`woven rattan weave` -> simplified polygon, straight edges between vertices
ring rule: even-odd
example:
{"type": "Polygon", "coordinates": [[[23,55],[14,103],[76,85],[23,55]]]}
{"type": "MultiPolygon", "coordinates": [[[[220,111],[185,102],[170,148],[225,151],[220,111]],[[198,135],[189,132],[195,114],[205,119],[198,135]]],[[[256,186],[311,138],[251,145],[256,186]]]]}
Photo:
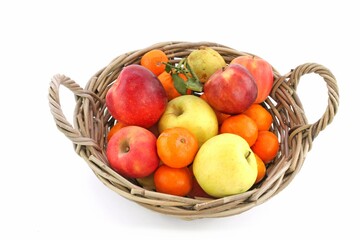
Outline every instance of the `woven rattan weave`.
{"type": "Polygon", "coordinates": [[[115,172],[108,166],[105,152],[106,146],[106,137],[109,130],[114,124],[114,120],[107,111],[105,100],[106,93],[124,66],[139,63],[142,55],[152,49],[161,49],[167,54],[171,62],[177,63],[180,58],[186,57],[190,52],[202,46],[209,46],[218,51],[228,63],[234,58],[241,55],[253,55],[217,43],[207,42],[175,42],[162,42],[142,49],[121,54],[91,77],[84,88],[80,87],[75,81],[66,76],[58,74],[54,76],[50,83],[48,98],[51,112],[53,116],[57,127],[73,144],[75,152],[84,160],[103,184],[123,197],[153,211],[188,220],[206,218],[224,217],[239,214],[265,202],[281,191],[292,181],[303,165],[307,152],[311,149],[313,141],[326,126],[331,123],[338,109],[339,95],[337,83],[335,78],[328,68],[316,63],[310,63],[302,64],[282,76],[274,67],[274,82],[271,94],[263,104],[273,116],[274,122],[271,130],[279,136],[281,148],[278,156],[268,168],[266,179],[245,193],[217,199],[195,199],[168,195],[144,189],[134,180],[124,178],[115,172]],[[328,104],[321,118],[314,123],[308,123],[304,110],[296,92],[301,76],[309,73],[314,73],[320,75],[326,83],[328,94],[328,104]],[[60,85],[70,89],[75,95],[75,111],[72,125],[66,119],[61,108],[59,93],[60,85]]]}

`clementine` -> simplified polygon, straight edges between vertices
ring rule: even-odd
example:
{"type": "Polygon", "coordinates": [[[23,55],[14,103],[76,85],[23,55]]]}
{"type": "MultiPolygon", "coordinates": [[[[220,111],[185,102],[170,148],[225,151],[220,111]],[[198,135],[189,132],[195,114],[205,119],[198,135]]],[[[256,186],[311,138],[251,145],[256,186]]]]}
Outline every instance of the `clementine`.
{"type": "Polygon", "coordinates": [[[122,122],[118,121],[112,128],[111,126],[109,133],[108,131],[107,140],[108,142],[112,136],[120,129],[128,125],[122,122]]]}
{"type": "Polygon", "coordinates": [[[254,120],[251,119],[251,118],[244,114],[238,114],[229,117],[225,119],[220,127],[220,133],[231,133],[236,134],[240,136],[246,140],[250,147],[254,144],[257,139],[258,135],[258,129],[256,124],[254,120]]]}
{"type": "Polygon", "coordinates": [[[159,136],[156,143],[158,155],[162,162],[167,165],[174,168],[180,168],[185,167],[192,163],[199,148],[199,144],[195,135],[187,129],[182,127],[172,127],[164,130],[159,136]]]}
{"type": "Polygon", "coordinates": [[[152,50],[151,50],[146,53],[141,57],[140,64],[141,65],[145,67],[151,71],[157,76],[161,74],[165,70],[166,66],[164,63],[170,62],[165,52],[159,49],[154,49],[152,50]]]}
{"type": "Polygon", "coordinates": [[[266,166],[264,162],[260,158],[257,154],[254,154],[256,159],[257,164],[258,174],[256,179],[255,184],[260,182],[260,181],[264,179],[266,172],[266,166]]]}
{"type": "Polygon", "coordinates": [[[273,132],[266,130],[264,131],[260,131],[258,132],[258,136],[254,144],[251,148],[255,154],[257,154],[263,161],[266,164],[270,162],[275,158],[278,153],[280,146],[278,138],[273,132]]]}
{"type": "Polygon", "coordinates": [[[157,192],[179,196],[185,196],[191,191],[193,183],[192,182],[192,178],[191,173],[188,167],[178,168],[173,168],[163,164],[157,168],[154,173],[154,180],[155,188],[157,192]]]}
{"type": "MultiPolygon", "coordinates": [[[[181,95],[177,90],[174,85],[174,81],[171,74],[169,72],[165,71],[163,71],[158,77],[165,90],[169,101],[181,95]]],[[[183,74],[179,74],[179,78],[180,76],[185,82],[188,80],[186,76],[183,74]]],[[[187,94],[191,94],[191,90],[187,89],[187,94]]]]}
{"type": "Polygon", "coordinates": [[[256,123],[259,131],[264,130],[269,130],[271,125],[273,121],[272,115],[268,112],[266,108],[261,105],[257,103],[253,103],[245,112],[242,113],[253,119],[256,123]]]}

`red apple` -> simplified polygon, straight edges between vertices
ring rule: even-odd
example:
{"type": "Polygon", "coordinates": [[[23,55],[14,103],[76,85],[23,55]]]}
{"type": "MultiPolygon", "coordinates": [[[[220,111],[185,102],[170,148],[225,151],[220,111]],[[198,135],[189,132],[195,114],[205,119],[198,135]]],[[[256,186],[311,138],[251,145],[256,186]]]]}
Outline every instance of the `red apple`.
{"type": "Polygon", "coordinates": [[[253,77],[247,69],[239,64],[229,64],[228,66],[215,72],[208,80],[204,85],[204,92],[209,104],[215,109],[223,113],[230,114],[238,114],[244,112],[249,107],[253,104],[257,96],[257,86],[255,81],[253,77]]]}
{"type": "Polygon", "coordinates": [[[111,86],[106,95],[106,104],[109,111],[112,116],[119,121],[123,122],[128,125],[137,125],[145,128],[149,128],[157,122],[164,111],[167,104],[167,96],[164,88],[158,78],[148,69],[140,65],[134,64],[124,67],[121,71],[118,77],[112,86],[111,86]]]}
{"type": "Polygon", "coordinates": [[[260,103],[264,101],[269,95],[273,85],[273,71],[272,67],[268,62],[261,58],[254,56],[245,55],[247,56],[241,56],[234,58],[231,62],[231,64],[240,64],[246,68],[253,76],[258,88],[258,93],[256,98],[255,103],[260,103]]]}
{"type": "Polygon", "coordinates": [[[193,173],[192,169],[192,165],[190,165],[189,168],[192,178],[193,182],[191,190],[187,195],[189,197],[194,198],[198,197],[205,198],[213,198],[213,197],[206,193],[201,187],[197,181],[193,173]]]}
{"type": "Polygon", "coordinates": [[[156,138],[154,134],[147,129],[137,126],[126,126],[117,131],[110,139],[107,146],[106,153],[110,167],[124,177],[135,178],[143,178],[153,173],[158,166],[160,161],[157,154],[156,143],[156,138]]]}

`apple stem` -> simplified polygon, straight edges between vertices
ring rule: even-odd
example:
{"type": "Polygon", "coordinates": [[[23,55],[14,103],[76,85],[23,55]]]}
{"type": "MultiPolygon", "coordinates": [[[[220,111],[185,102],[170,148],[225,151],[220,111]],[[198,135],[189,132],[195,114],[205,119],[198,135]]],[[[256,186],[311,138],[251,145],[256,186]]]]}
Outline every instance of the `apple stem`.
{"type": "Polygon", "coordinates": [[[247,155],[245,156],[246,160],[251,154],[251,151],[248,151],[247,155]]]}

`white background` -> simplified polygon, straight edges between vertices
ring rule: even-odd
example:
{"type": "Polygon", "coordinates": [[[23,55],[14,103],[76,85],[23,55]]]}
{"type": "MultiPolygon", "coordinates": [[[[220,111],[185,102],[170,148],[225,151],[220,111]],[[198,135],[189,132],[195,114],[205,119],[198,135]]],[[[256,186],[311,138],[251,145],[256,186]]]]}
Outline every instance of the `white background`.
{"type": "MultiPolygon", "coordinates": [[[[359,239],[359,158],[358,92],[359,86],[359,16],[355,1],[218,1],[77,1],[15,1],[0,2],[0,82],[1,113],[0,216],[0,239],[55,239],[82,238],[120,239],[126,236],[162,239],[179,239],[220,237],[224,239],[327,239],[359,239]],[[302,63],[317,62],[329,68],[337,78],[340,91],[340,103],[338,113],[331,124],[316,138],[301,170],[288,187],[267,202],[242,214],[226,218],[185,221],[150,211],[116,194],[102,184],[83,160],[73,150],[71,141],[57,130],[48,103],[48,88],[52,76],[57,73],[65,74],[84,87],[90,77],[117,56],[126,52],[149,46],[154,43],[171,40],[186,41],[211,41],[256,54],[268,60],[283,75],[302,63]]],[[[327,104],[326,86],[320,77],[310,78],[305,77],[299,86],[298,91],[310,123],[321,117],[327,104]]],[[[71,122],[75,98],[67,89],[61,88],[63,111],[71,122]]]]}

